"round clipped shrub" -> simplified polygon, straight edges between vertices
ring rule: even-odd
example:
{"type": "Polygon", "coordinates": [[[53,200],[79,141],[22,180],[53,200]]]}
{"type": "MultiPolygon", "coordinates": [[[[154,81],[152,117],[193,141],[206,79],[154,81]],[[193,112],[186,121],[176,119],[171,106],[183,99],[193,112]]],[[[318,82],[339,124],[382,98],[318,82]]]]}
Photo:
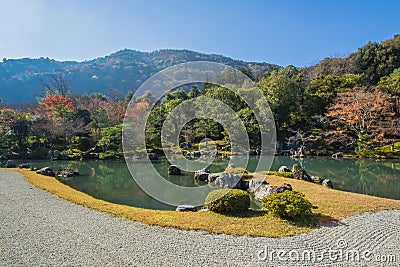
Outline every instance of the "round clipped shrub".
{"type": "Polygon", "coordinates": [[[248,193],[244,191],[237,189],[218,189],[210,192],[206,198],[205,203],[205,207],[211,211],[219,213],[233,213],[247,210],[250,206],[250,197],[248,193]]]}
{"type": "Polygon", "coordinates": [[[313,216],[312,209],[317,207],[314,207],[308,200],[304,198],[304,194],[294,191],[285,191],[282,193],[274,193],[267,196],[260,201],[263,207],[272,214],[281,218],[294,221],[306,220],[313,216]]]}

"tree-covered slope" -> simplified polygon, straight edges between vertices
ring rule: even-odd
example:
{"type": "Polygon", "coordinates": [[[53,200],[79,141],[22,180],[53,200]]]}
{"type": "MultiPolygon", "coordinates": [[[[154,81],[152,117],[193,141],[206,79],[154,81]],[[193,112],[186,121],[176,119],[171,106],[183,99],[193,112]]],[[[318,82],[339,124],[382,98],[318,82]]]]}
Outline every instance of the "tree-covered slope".
{"type": "Polygon", "coordinates": [[[70,61],[58,61],[47,58],[32,59],[28,58],[18,59],[4,59],[0,64],[0,97],[4,102],[9,103],[27,102],[34,101],[36,97],[43,94],[43,87],[41,81],[46,83],[51,80],[51,76],[55,73],[63,73],[65,78],[69,81],[71,92],[79,94],[84,93],[99,92],[107,94],[111,89],[115,89],[123,94],[130,90],[133,91],[144,81],[155,73],[167,67],[186,62],[193,61],[210,61],[222,63],[235,67],[250,67],[255,74],[267,71],[269,67],[274,65],[263,63],[246,62],[219,55],[209,54],[205,54],[187,50],[159,50],[151,52],[143,52],[125,49],[104,57],[82,62],[70,61]]]}

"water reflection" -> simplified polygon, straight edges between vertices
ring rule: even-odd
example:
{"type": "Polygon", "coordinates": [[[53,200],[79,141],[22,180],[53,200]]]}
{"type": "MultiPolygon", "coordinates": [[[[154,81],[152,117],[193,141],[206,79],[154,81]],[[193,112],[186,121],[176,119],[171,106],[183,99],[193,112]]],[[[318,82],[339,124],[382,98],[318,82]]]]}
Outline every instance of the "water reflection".
{"type": "MultiPolygon", "coordinates": [[[[271,170],[278,170],[280,166],[285,165],[290,168],[293,164],[300,164],[310,174],[324,177],[333,181],[336,189],[395,199],[400,199],[400,162],[396,161],[379,161],[364,159],[340,159],[336,160],[329,158],[309,158],[297,160],[286,157],[275,157],[271,170]]],[[[31,165],[39,167],[49,166],[54,169],[65,167],[77,169],[83,176],[67,180],[60,180],[65,184],[84,192],[96,198],[103,199],[110,202],[140,207],[156,209],[174,209],[174,207],[161,203],[147,195],[134,181],[129,173],[128,169],[123,161],[85,161],[81,162],[41,161],[31,162],[31,165]]],[[[152,162],[160,174],[171,182],[179,185],[192,187],[200,185],[193,178],[193,173],[185,173],[180,176],[168,176],[168,169],[169,163],[164,159],[152,162]]],[[[212,172],[220,172],[224,170],[228,164],[228,160],[220,158],[215,160],[209,168],[212,172]]],[[[257,157],[251,157],[247,168],[251,171],[255,169],[257,165],[257,157]]]]}
{"type": "Polygon", "coordinates": [[[274,162],[272,169],[277,170],[282,165],[290,166],[296,163],[300,164],[310,174],[324,177],[333,181],[336,189],[383,197],[395,199],[400,199],[400,163],[397,161],[379,161],[367,159],[342,159],[320,158],[308,158],[297,161],[289,158],[277,157],[274,162]]]}

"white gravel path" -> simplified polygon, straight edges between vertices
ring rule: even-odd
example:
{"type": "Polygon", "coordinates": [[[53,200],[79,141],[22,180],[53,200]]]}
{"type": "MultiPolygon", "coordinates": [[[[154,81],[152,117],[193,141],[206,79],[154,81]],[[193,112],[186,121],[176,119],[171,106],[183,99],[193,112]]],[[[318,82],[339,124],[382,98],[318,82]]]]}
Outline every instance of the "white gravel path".
{"type": "Polygon", "coordinates": [[[279,239],[242,237],[215,235],[197,231],[185,231],[169,228],[150,226],[116,217],[73,204],[32,186],[22,175],[15,172],[2,170],[0,174],[0,266],[400,266],[400,211],[386,211],[357,215],[343,220],[341,225],[317,229],[307,234],[279,239]],[[314,252],[316,257],[307,258],[307,250],[314,252]],[[360,260],[350,257],[359,252],[360,260]],[[331,259],[329,255],[329,249],[336,250],[331,252],[331,259]]]}

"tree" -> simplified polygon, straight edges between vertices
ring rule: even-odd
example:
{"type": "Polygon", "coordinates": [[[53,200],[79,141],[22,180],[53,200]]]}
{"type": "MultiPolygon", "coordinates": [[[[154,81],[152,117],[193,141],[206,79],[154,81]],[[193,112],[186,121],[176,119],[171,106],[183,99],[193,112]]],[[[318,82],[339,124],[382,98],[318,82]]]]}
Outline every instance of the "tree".
{"type": "Polygon", "coordinates": [[[377,86],[382,89],[383,89],[391,94],[396,95],[394,96],[400,97],[400,68],[396,68],[389,76],[385,76],[381,78],[377,86]]]}
{"type": "Polygon", "coordinates": [[[54,115],[63,115],[61,114],[64,110],[66,112],[71,111],[71,112],[75,109],[75,105],[72,99],[56,94],[47,94],[45,98],[39,103],[40,109],[41,107],[44,111],[44,112],[49,119],[52,119],[54,115]]]}
{"type": "Polygon", "coordinates": [[[277,130],[281,133],[288,130],[290,128],[297,128],[302,122],[302,112],[303,94],[305,89],[300,79],[302,74],[293,66],[289,66],[279,70],[271,70],[265,76],[261,77],[258,85],[265,96],[270,106],[275,119],[277,130]]]}
{"type": "Polygon", "coordinates": [[[331,104],[333,100],[336,96],[338,92],[344,91],[355,87],[359,87],[363,85],[362,77],[358,74],[344,74],[341,76],[332,75],[320,76],[315,79],[309,84],[304,93],[304,115],[308,118],[315,116],[323,115],[326,111],[327,107],[331,104]]]}
{"type": "Polygon", "coordinates": [[[383,144],[389,142],[388,138],[398,125],[393,123],[394,121],[398,121],[399,119],[393,111],[393,102],[390,97],[390,95],[378,89],[356,88],[358,89],[348,90],[344,92],[340,92],[334,102],[328,109],[327,117],[328,117],[333,128],[338,131],[345,131],[347,130],[353,133],[353,138],[358,138],[360,146],[373,145],[371,144],[366,144],[368,139],[373,139],[376,144],[383,144]]]}
{"type": "Polygon", "coordinates": [[[65,77],[63,73],[59,72],[58,73],[54,73],[51,77],[51,79],[50,84],[47,84],[42,78],[41,81],[42,86],[45,90],[46,94],[50,94],[50,95],[54,94],[58,94],[64,97],[66,97],[69,92],[70,87],[70,83],[69,82],[65,77]]]}
{"type": "Polygon", "coordinates": [[[395,35],[394,38],[383,42],[381,44],[375,43],[369,43],[361,48],[356,52],[350,55],[349,58],[354,60],[359,72],[363,74],[366,82],[370,84],[375,85],[379,82],[381,77],[388,76],[395,69],[400,67],[400,35],[395,35]]]}

